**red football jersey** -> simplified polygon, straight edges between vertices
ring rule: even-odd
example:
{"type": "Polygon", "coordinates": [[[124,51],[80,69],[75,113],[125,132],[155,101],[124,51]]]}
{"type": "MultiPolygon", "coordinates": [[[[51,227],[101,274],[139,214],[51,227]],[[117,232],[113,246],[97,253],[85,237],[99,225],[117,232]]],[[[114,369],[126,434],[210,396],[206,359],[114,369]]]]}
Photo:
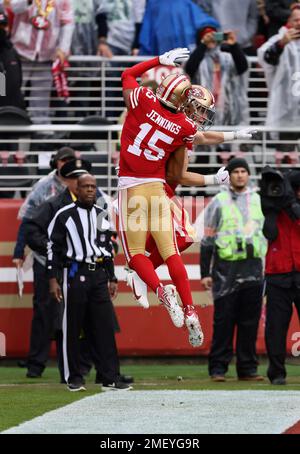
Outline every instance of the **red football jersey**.
{"type": "Polygon", "coordinates": [[[138,87],[131,92],[130,97],[130,108],[124,124],[121,139],[120,169],[119,176],[127,176],[139,178],[156,178],[165,179],[165,171],[166,163],[171,153],[175,151],[179,146],[187,145],[192,142],[197,131],[196,125],[181,112],[173,113],[163,107],[152,91],[144,87],[138,87]]]}

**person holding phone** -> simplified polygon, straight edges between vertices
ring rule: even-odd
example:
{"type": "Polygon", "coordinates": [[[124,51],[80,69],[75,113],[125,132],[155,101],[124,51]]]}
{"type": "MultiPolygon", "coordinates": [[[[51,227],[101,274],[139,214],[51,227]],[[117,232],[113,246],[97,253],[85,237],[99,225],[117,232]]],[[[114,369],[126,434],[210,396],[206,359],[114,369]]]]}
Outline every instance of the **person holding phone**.
{"type": "MultiPolygon", "coordinates": [[[[300,119],[299,84],[299,63],[300,41],[300,4],[297,3],[292,6],[290,16],[286,25],[280,28],[279,32],[271,38],[258,49],[258,61],[265,71],[267,85],[269,92],[267,116],[266,121],[266,125],[276,128],[298,126],[300,119]]],[[[299,132],[280,132],[279,136],[281,140],[277,149],[282,152],[294,152],[297,156],[297,144],[287,143],[281,142],[284,140],[299,140],[299,132]]]]}
{"type": "Polygon", "coordinates": [[[219,31],[212,27],[205,27],[197,34],[197,46],[187,62],[185,69],[193,83],[202,85],[209,89],[213,94],[216,102],[216,115],[215,124],[226,125],[246,124],[248,119],[248,106],[246,94],[246,77],[244,77],[248,68],[248,63],[244,53],[237,41],[235,32],[231,30],[219,31]]]}

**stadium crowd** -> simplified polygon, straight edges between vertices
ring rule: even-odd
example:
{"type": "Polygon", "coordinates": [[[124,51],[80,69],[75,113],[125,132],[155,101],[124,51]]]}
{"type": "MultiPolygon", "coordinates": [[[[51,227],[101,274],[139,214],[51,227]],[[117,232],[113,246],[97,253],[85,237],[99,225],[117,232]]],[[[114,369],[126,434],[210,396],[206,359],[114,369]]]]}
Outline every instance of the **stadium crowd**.
{"type": "MultiPolygon", "coordinates": [[[[114,56],[160,56],[155,60],[150,60],[131,67],[127,61],[121,80],[118,70],[119,63],[112,60],[106,75],[108,79],[109,117],[117,121],[125,106],[115,94],[122,88],[128,111],[121,141],[119,193],[148,197],[147,186],[151,182],[151,192],[166,197],[161,182],[166,171],[172,185],[200,186],[227,183],[208,204],[204,214],[205,234],[201,242],[201,280],[205,288],[212,291],[215,308],[213,339],[209,360],[209,374],[214,382],[223,381],[233,354],[233,336],[237,327],[237,375],[240,380],[258,381],[264,378],[257,373],[256,338],[262,308],[263,280],[266,279],[266,342],[269,364],[267,375],[273,385],[286,385],[285,343],[294,302],[300,318],[299,196],[300,170],[285,173],[265,169],[260,197],[248,184],[251,171],[248,160],[235,157],[237,150],[247,150],[252,133],[244,129],[249,123],[249,104],[247,94],[249,71],[248,57],[255,56],[265,72],[269,94],[266,125],[279,128],[299,124],[300,106],[294,75],[299,74],[300,2],[285,0],[246,0],[241,10],[239,0],[171,0],[148,0],[0,0],[0,72],[6,75],[6,92],[0,96],[0,119],[50,125],[53,120],[50,105],[67,109],[87,112],[85,122],[92,124],[110,124],[109,119],[91,115],[89,95],[97,90],[100,104],[101,77],[95,83],[90,62],[69,62],[70,56],[99,56],[109,60],[114,56]],[[194,120],[202,131],[213,122],[218,126],[241,126],[236,132],[199,132],[192,121],[176,140],[176,147],[166,142],[167,155],[175,150],[173,162],[156,172],[156,161],[166,158],[164,150],[152,144],[158,156],[147,150],[149,171],[134,167],[121,153],[125,143],[130,143],[136,107],[154,105],[158,101],[169,122],[194,120]],[[208,164],[210,151],[214,146],[219,153],[217,162],[224,165],[216,175],[201,175],[187,170],[189,156],[192,152],[193,137],[195,150],[202,152],[198,162],[208,164]],[[138,85],[136,79],[159,64],[168,67],[168,75],[155,91],[138,85]],[[167,102],[167,96],[181,82],[191,92],[190,98],[167,102]],[[79,85],[69,76],[78,66],[77,77],[82,78],[79,85]],[[203,106],[199,100],[204,93],[212,98],[203,106]],[[203,110],[200,124],[197,115],[199,104],[203,110]],[[171,66],[180,66],[180,73],[173,73],[171,66]],[[53,89],[57,92],[53,102],[51,94],[53,89]],[[175,148],[184,146],[184,151],[175,148]]],[[[84,376],[94,364],[97,372],[96,381],[105,390],[130,390],[133,378],[121,374],[114,333],[119,329],[112,302],[117,297],[117,280],[114,270],[114,257],[117,251],[117,233],[108,208],[113,204],[90,173],[94,160],[85,160],[70,146],[52,150],[51,172],[36,184],[22,206],[19,215],[21,221],[13,259],[17,269],[23,266],[25,245],[33,250],[34,296],[30,349],[26,363],[28,378],[40,378],[46,366],[51,338],[56,338],[61,383],[67,383],[70,392],[84,389],[84,376]],[[97,234],[96,219],[103,212],[102,234],[97,234]],[[65,267],[62,275],[60,260],[65,267]]],[[[191,346],[198,347],[203,343],[203,331],[192,298],[187,275],[179,253],[193,242],[184,223],[185,239],[180,249],[179,236],[175,248],[171,228],[164,237],[149,229],[153,238],[140,237],[132,232],[121,232],[121,240],[130,269],[127,279],[134,291],[139,287],[142,307],[148,307],[146,283],[151,288],[168,311],[176,327],[187,326],[191,346]],[[154,271],[162,262],[167,264],[174,286],[163,286],[154,271]],[[183,309],[177,304],[176,290],[181,298],[183,309]]],[[[293,154],[300,134],[280,132],[273,139],[293,141],[293,154]]],[[[141,155],[142,129],[130,149],[135,157],[141,155]]],[[[125,205],[119,201],[119,214],[122,219],[125,205]]],[[[2,161],[0,176],[7,173],[2,161]]],[[[291,149],[278,147],[283,154],[291,149]]],[[[8,146],[0,143],[0,151],[8,146]]]]}

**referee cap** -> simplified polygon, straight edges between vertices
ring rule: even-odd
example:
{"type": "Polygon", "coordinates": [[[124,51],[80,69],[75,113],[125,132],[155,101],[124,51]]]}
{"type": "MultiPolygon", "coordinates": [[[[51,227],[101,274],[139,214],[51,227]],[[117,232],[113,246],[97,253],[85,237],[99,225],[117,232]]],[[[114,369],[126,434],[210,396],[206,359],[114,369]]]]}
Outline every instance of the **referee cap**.
{"type": "Polygon", "coordinates": [[[74,159],[67,162],[61,167],[60,171],[60,175],[64,178],[68,179],[69,178],[77,178],[81,175],[83,174],[90,173],[92,166],[90,162],[90,161],[83,159],[74,159]]]}

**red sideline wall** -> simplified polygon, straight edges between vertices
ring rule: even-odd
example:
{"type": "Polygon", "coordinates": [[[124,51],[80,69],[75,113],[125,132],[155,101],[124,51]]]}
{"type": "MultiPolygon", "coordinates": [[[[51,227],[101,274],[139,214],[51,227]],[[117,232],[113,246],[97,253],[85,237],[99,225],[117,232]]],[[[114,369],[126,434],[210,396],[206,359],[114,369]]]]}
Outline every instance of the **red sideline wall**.
{"type": "MultiPolygon", "coordinates": [[[[114,302],[122,332],[117,335],[117,339],[120,355],[126,356],[183,355],[195,356],[208,354],[211,345],[213,312],[212,302],[208,294],[201,286],[199,279],[199,245],[195,244],[183,254],[184,260],[188,268],[194,300],[198,308],[205,334],[205,343],[200,349],[193,349],[189,344],[186,330],[175,328],[172,324],[166,311],[158,305],[154,296],[150,295],[151,308],[147,310],[137,307],[128,288],[124,282],[120,282],[118,299],[114,302]]],[[[6,343],[6,357],[21,357],[27,355],[29,344],[29,336],[32,313],[32,283],[29,277],[24,286],[23,297],[19,299],[15,270],[11,260],[19,223],[16,219],[21,200],[0,200],[0,341],[5,337],[6,343]]],[[[264,334],[264,312],[260,321],[257,345],[258,353],[265,353],[264,334]]],[[[291,353],[293,333],[300,331],[296,314],[294,313],[288,336],[288,353],[291,353]]],[[[116,259],[117,270],[121,274],[125,261],[122,252],[116,259]]],[[[3,356],[3,343],[0,343],[0,356],[3,356]]]]}

